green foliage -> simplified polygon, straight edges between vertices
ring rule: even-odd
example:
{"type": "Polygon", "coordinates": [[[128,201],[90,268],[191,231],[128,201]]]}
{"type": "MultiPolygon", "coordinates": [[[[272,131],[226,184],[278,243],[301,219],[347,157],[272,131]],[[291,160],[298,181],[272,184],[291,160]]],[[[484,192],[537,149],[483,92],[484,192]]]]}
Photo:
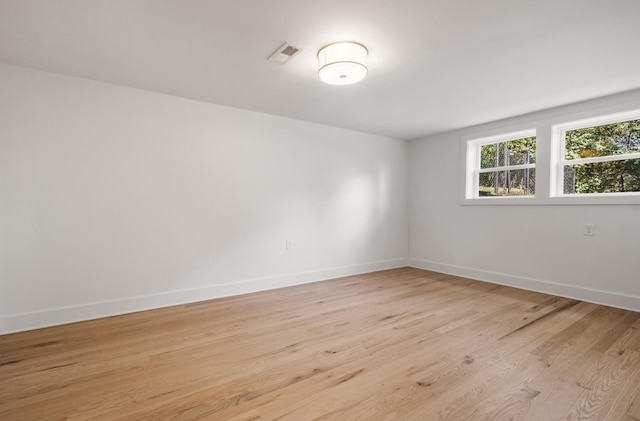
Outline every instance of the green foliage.
{"type": "Polygon", "coordinates": [[[527,163],[535,163],[536,145],[536,137],[526,138],[484,145],[481,148],[481,164],[480,168],[493,168],[511,165],[519,165],[527,163]]]}
{"type": "MultiPolygon", "coordinates": [[[[640,152],[640,120],[624,122],[573,130],[566,133],[565,139],[567,160],[585,158],[627,154],[640,152]]],[[[640,159],[631,159],[569,166],[565,167],[565,193],[599,193],[640,191],[640,159]]]]}

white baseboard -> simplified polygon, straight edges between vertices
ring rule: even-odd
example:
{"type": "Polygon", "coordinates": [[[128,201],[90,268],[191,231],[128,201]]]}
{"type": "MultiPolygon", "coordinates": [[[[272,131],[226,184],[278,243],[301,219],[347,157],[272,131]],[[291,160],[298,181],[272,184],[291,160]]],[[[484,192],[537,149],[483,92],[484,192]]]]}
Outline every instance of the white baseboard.
{"type": "Polygon", "coordinates": [[[557,283],[522,277],[458,266],[417,259],[408,259],[408,265],[412,267],[489,282],[502,285],[575,299],[579,300],[633,311],[640,312],[640,296],[633,296],[557,283]]]}
{"type": "Polygon", "coordinates": [[[326,269],[271,277],[260,278],[225,284],[215,285],[194,289],[173,291],[157,294],[126,298],[119,300],[100,302],[69,307],[50,309],[37,312],[18,314],[0,317],[0,334],[11,333],[117,315],[182,304],[291,286],[381,270],[403,267],[407,265],[407,260],[403,258],[326,269]]]}

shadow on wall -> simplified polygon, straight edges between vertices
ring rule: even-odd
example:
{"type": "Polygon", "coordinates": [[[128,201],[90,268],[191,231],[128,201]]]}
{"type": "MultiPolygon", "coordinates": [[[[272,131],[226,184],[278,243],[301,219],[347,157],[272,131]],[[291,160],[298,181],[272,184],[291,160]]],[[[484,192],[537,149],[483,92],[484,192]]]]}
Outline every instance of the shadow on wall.
{"type": "Polygon", "coordinates": [[[199,260],[184,277],[180,287],[192,288],[219,283],[231,283],[251,279],[292,274],[371,262],[371,251],[388,241],[387,233],[379,228],[386,226],[392,208],[391,186],[391,169],[386,165],[372,171],[361,169],[339,178],[335,178],[331,188],[324,186],[306,187],[299,184],[289,191],[283,191],[281,197],[270,197],[259,214],[238,207],[229,221],[223,242],[213,241],[208,253],[201,255],[199,260]]]}

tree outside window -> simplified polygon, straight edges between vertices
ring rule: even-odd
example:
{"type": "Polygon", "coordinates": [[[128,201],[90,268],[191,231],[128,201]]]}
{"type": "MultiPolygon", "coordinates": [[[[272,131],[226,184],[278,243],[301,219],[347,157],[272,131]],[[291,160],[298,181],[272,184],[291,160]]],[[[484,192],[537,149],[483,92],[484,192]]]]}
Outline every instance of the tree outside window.
{"type": "Polygon", "coordinates": [[[640,119],[590,127],[565,131],[565,152],[563,194],[569,194],[640,192],[640,157],[636,154],[640,153],[640,119]]]}

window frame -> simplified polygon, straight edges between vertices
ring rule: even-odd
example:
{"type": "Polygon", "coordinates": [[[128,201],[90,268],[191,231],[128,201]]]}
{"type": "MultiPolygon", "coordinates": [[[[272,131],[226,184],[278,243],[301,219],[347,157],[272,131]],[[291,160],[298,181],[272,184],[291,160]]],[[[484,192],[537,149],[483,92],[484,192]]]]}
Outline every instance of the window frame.
{"type": "Polygon", "coordinates": [[[566,159],[566,132],[579,129],[595,127],[640,119],[640,110],[634,110],[593,117],[552,125],[551,160],[551,173],[549,197],[553,200],[560,199],[589,204],[631,204],[640,203],[640,192],[585,193],[564,194],[564,168],[568,165],[576,165],[592,163],[618,161],[634,159],[640,159],[640,152],[629,154],[573,159],[566,159]]]}
{"type": "Polygon", "coordinates": [[[560,129],[570,130],[583,124],[594,126],[636,119],[640,117],[640,99],[617,102],[605,102],[598,106],[586,108],[575,106],[564,109],[551,109],[529,115],[525,115],[506,120],[463,129],[458,136],[460,161],[458,167],[459,179],[458,190],[459,204],[466,206],[506,206],[559,205],[563,206],[586,205],[640,205],[640,194],[634,192],[614,193],[575,194],[557,195],[558,178],[560,162],[564,157],[564,144],[561,150],[558,146],[560,137],[558,135],[560,129]],[[472,197],[475,186],[469,170],[470,164],[469,141],[505,140],[511,136],[535,131],[536,139],[536,181],[535,196],[526,196],[472,197]]]}
{"type": "Polygon", "coordinates": [[[527,129],[514,131],[481,137],[472,137],[465,139],[464,143],[466,151],[466,156],[464,168],[465,174],[465,187],[463,195],[463,202],[486,203],[497,202],[503,204],[517,203],[526,200],[531,200],[535,198],[535,193],[531,195],[497,196],[479,196],[479,181],[481,173],[500,171],[508,171],[522,169],[537,169],[539,155],[538,150],[538,140],[535,127],[527,129]],[[491,168],[481,168],[481,152],[482,146],[512,141],[530,137],[536,138],[536,156],[535,163],[493,167],[491,168]]]}

